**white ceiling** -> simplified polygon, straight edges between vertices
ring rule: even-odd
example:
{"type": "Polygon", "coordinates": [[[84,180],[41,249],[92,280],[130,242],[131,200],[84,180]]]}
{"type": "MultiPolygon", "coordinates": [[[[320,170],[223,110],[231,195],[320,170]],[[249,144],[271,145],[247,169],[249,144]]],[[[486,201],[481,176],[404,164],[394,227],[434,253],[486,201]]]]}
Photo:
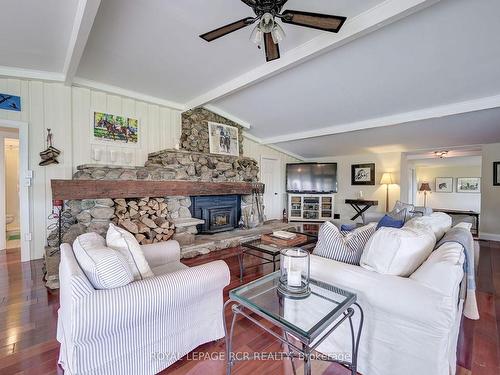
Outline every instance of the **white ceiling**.
{"type": "MultiPolygon", "coordinates": [[[[209,43],[201,39],[199,35],[240,19],[255,15],[251,9],[239,0],[191,0],[175,1],[153,0],[144,1],[130,0],[107,0],[102,2],[86,47],[77,75],[83,78],[93,80],[177,102],[184,103],[222,83],[265,63],[263,52],[249,40],[252,26],[243,29],[209,43]]],[[[306,4],[299,0],[291,0],[286,4],[286,8],[331,13],[352,17],[381,2],[381,0],[338,0],[334,1],[310,0],[306,4]]],[[[282,54],[320,34],[320,31],[284,25],[288,37],[280,46],[282,54]]]]}
{"type": "Polygon", "coordinates": [[[288,38],[280,45],[282,59],[266,65],[264,55],[248,40],[252,26],[210,43],[203,41],[198,35],[252,14],[251,10],[239,0],[193,0],[175,1],[153,0],[19,0],[4,3],[0,15],[0,75],[57,80],[133,96],[139,99],[186,109],[188,105],[207,103],[224,115],[250,125],[249,133],[264,143],[270,143],[307,159],[366,152],[405,151],[500,141],[500,97],[500,2],[496,0],[313,0],[306,1],[289,0],[285,8],[328,13],[348,16],[348,21],[338,35],[284,24],[288,38]]]}
{"type": "Polygon", "coordinates": [[[496,0],[443,0],[438,4],[308,62],[214,103],[219,108],[252,124],[252,134],[264,139],[292,133],[344,124],[487,96],[500,94],[500,2],[496,0]]]}
{"type": "Polygon", "coordinates": [[[54,72],[62,71],[64,64],[77,7],[78,0],[17,0],[13,1],[2,1],[0,9],[0,66],[5,66],[54,72]]]}
{"type": "Polygon", "coordinates": [[[357,131],[280,143],[275,144],[282,148],[307,158],[321,158],[325,156],[356,155],[368,153],[405,152],[416,150],[440,149],[453,146],[472,145],[500,142],[500,108],[434,119],[413,122],[404,124],[357,131]]]}
{"type": "Polygon", "coordinates": [[[482,156],[467,156],[465,157],[454,157],[439,159],[439,158],[419,160],[415,160],[413,165],[419,167],[429,167],[433,168],[450,167],[457,167],[470,166],[477,167],[482,165],[482,156]]]}

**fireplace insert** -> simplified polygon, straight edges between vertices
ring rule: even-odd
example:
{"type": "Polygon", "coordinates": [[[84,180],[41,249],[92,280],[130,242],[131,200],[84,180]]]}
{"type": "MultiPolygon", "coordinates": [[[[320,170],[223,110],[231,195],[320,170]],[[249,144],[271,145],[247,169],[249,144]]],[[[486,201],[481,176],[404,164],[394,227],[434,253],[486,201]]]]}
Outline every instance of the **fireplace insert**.
{"type": "Polygon", "coordinates": [[[241,213],[241,204],[239,195],[223,195],[221,196],[197,196],[191,197],[192,203],[190,210],[193,217],[200,219],[205,220],[205,223],[198,226],[199,233],[216,233],[231,230],[237,227],[241,213]]]}

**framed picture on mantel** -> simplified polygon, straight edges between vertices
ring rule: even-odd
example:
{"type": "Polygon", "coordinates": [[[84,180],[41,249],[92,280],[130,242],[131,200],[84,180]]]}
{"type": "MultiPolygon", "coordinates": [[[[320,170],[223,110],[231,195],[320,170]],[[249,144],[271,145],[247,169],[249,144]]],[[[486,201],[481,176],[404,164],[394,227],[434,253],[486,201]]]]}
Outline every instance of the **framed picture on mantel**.
{"type": "Polygon", "coordinates": [[[208,122],[209,130],[209,141],[210,153],[226,155],[239,156],[239,145],[238,128],[231,126],[212,122],[208,122]]]}
{"type": "Polygon", "coordinates": [[[367,164],[357,164],[351,165],[351,185],[375,185],[375,163],[369,163],[367,164]]]}

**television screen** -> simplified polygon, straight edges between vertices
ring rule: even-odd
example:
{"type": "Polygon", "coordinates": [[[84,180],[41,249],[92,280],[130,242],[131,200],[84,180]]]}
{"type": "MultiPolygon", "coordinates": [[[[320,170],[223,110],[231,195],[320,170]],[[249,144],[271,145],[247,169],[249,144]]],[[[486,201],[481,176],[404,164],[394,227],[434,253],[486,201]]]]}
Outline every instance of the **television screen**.
{"type": "Polygon", "coordinates": [[[287,192],[304,193],[337,193],[337,163],[301,163],[299,164],[287,164],[286,172],[287,176],[287,192]]]}

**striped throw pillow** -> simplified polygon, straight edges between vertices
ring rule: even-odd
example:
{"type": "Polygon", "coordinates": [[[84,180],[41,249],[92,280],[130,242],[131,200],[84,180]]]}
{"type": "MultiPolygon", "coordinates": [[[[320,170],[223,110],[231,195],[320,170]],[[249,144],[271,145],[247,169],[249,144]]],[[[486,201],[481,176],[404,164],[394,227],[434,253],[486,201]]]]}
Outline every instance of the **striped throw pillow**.
{"type": "Polygon", "coordinates": [[[376,230],[376,223],[372,223],[349,232],[340,232],[336,226],[330,222],[325,222],[321,227],[318,236],[318,241],[313,254],[341,262],[355,265],[359,265],[361,256],[365,245],[376,230]]]}
{"type": "Polygon", "coordinates": [[[129,267],[126,259],[117,251],[106,247],[105,240],[101,236],[96,233],[87,233],[77,237],[73,244],[73,250],[75,257],[86,276],[95,289],[109,289],[124,286],[135,280],[129,267]]]}

